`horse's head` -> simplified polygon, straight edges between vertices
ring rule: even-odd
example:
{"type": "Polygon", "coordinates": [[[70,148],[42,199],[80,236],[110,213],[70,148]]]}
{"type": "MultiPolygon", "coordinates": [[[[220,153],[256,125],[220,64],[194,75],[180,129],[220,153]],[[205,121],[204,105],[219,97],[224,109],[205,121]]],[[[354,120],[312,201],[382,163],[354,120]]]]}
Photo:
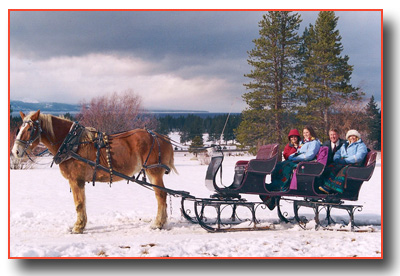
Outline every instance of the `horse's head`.
{"type": "Polygon", "coordinates": [[[17,137],[16,137],[14,145],[12,149],[12,154],[17,158],[22,158],[28,149],[32,150],[39,144],[40,140],[41,133],[42,131],[39,119],[40,111],[40,110],[34,113],[27,116],[24,113],[20,112],[21,117],[23,121],[22,125],[17,132],[17,137]]]}

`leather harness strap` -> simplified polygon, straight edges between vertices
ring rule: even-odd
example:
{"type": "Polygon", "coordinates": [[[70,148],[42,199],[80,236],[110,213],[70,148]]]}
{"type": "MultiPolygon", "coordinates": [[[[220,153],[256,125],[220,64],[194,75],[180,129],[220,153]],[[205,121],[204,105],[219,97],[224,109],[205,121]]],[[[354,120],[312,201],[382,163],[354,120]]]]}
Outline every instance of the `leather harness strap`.
{"type": "MultiPolygon", "coordinates": [[[[53,159],[53,163],[59,164],[71,158],[77,159],[81,161],[86,159],[82,157],[78,159],[77,156],[80,156],[76,153],[80,144],[93,143],[96,150],[96,158],[95,162],[85,162],[94,167],[94,170],[92,180],[94,187],[97,174],[97,168],[104,167],[100,165],[101,149],[106,147],[106,159],[108,167],[108,172],[110,175],[110,185],[112,184],[113,176],[115,173],[112,166],[111,151],[110,144],[114,135],[109,136],[105,133],[97,131],[94,139],[90,142],[81,142],[81,136],[85,128],[77,122],[74,122],[70,130],[53,159]]],[[[152,144],[148,154],[140,172],[139,173],[136,179],[142,174],[145,181],[146,177],[145,170],[150,169],[159,167],[165,169],[165,174],[170,173],[171,169],[166,165],[161,163],[161,147],[158,135],[150,130],[146,129],[146,131],[152,136],[152,144]],[[147,164],[150,156],[155,146],[157,142],[158,150],[158,163],[149,165],[147,164]]],[[[131,177],[124,177],[129,181],[131,177]]],[[[134,135],[137,132],[134,132],[128,135],[134,135]]]]}

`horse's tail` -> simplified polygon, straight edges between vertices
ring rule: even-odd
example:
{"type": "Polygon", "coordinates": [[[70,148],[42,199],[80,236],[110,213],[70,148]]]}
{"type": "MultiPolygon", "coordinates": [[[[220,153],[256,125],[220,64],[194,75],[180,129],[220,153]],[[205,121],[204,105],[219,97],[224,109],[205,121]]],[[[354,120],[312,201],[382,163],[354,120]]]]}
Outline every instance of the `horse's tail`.
{"type": "Polygon", "coordinates": [[[171,170],[178,175],[179,175],[179,173],[175,167],[174,162],[174,152],[172,149],[172,154],[170,160],[169,165],[168,165],[171,170]]]}
{"type": "Polygon", "coordinates": [[[175,167],[173,163],[171,164],[170,165],[170,169],[175,173],[178,175],[179,175],[179,173],[175,167]]]}
{"type": "Polygon", "coordinates": [[[161,134],[155,133],[156,136],[161,140],[163,144],[167,144],[167,149],[166,154],[168,151],[170,157],[168,161],[167,160],[168,164],[166,164],[170,169],[171,170],[178,175],[179,175],[179,173],[176,168],[174,164],[174,153],[173,146],[169,137],[161,134]]]}

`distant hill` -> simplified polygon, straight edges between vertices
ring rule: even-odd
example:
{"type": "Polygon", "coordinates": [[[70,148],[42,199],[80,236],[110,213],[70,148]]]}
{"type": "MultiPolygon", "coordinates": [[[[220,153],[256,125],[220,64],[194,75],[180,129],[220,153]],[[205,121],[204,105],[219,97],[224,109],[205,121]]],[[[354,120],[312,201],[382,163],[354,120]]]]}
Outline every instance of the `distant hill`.
{"type": "Polygon", "coordinates": [[[40,112],[55,114],[76,113],[80,111],[80,106],[76,104],[57,103],[53,102],[42,102],[34,103],[19,101],[13,101],[9,101],[13,111],[13,113],[21,111],[25,113],[26,112],[35,111],[40,109],[42,111],[40,112]]]}
{"type": "MultiPolygon", "coordinates": [[[[41,112],[48,113],[55,115],[65,114],[66,113],[75,114],[79,112],[81,108],[79,104],[71,104],[51,102],[39,102],[35,103],[11,100],[10,102],[13,112],[13,116],[19,113],[19,111],[26,113],[33,111],[41,110],[41,112]]],[[[188,110],[167,110],[155,109],[153,110],[147,110],[151,113],[169,114],[170,113],[208,113],[208,111],[188,110]]]]}

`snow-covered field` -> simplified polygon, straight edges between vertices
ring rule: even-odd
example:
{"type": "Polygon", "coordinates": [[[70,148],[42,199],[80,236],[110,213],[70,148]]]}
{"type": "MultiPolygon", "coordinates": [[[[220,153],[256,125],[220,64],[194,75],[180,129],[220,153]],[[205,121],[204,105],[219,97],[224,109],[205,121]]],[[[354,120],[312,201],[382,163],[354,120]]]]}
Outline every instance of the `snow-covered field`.
{"type": "MultiPolygon", "coordinates": [[[[382,254],[381,237],[381,164],[379,159],[374,174],[370,181],[363,184],[358,203],[364,206],[362,212],[355,212],[355,221],[364,232],[353,232],[314,230],[312,222],[308,224],[308,229],[304,230],[294,224],[278,224],[277,212],[264,211],[263,219],[274,226],[273,230],[252,232],[208,233],[198,225],[189,223],[180,214],[180,198],[172,197],[168,199],[168,222],[164,230],[151,230],[150,225],[156,214],[156,201],[153,192],[132,183],[128,184],[124,181],[115,183],[111,187],[106,183],[97,183],[94,187],[90,182],[86,186],[88,224],[83,234],[75,235],[70,232],[76,217],[72,196],[68,183],[61,175],[57,166],[49,169],[49,165],[29,170],[10,170],[10,257],[160,257],[194,257],[198,258],[219,257],[367,257],[380,258],[382,254]]],[[[188,191],[198,197],[208,197],[212,193],[203,185],[207,165],[201,165],[188,154],[175,153],[175,163],[180,175],[172,174],[164,177],[166,186],[172,189],[188,191]]],[[[232,180],[235,162],[240,159],[249,160],[253,156],[225,156],[223,184],[229,184],[232,180]]],[[[332,213],[335,222],[348,218],[347,213],[332,213]]],[[[312,219],[312,211],[304,208],[303,214],[312,219]]],[[[289,203],[284,202],[283,206],[290,214],[289,203]]],[[[260,201],[254,196],[245,196],[246,199],[260,201]]]]}

